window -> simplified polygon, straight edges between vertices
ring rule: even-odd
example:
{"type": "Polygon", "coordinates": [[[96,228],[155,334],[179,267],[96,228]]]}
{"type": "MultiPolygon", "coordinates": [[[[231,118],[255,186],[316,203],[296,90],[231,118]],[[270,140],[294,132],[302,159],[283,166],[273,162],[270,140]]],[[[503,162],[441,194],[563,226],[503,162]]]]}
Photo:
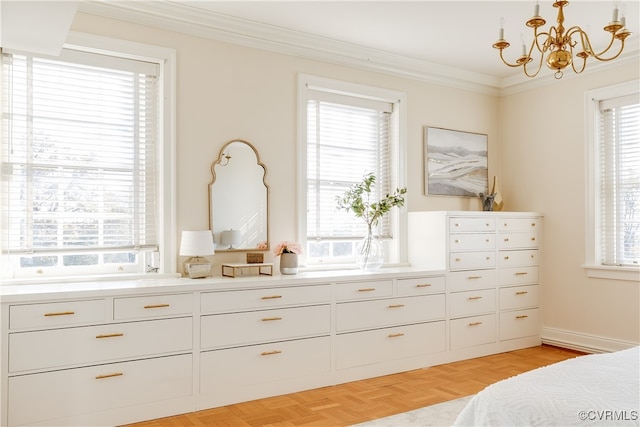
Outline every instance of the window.
{"type": "Polygon", "coordinates": [[[162,227],[171,228],[172,217],[161,204],[171,187],[171,172],[167,170],[169,178],[163,178],[167,145],[163,139],[165,108],[160,99],[164,91],[161,61],[142,60],[74,47],[63,49],[58,58],[7,51],[2,54],[2,166],[1,194],[3,279],[135,274],[157,268],[162,272],[170,272],[164,250],[174,251],[163,245],[167,237],[162,227]]]}
{"type": "MultiPolygon", "coordinates": [[[[403,169],[402,142],[403,129],[401,93],[307,76],[301,76],[299,82],[300,135],[299,140],[301,157],[299,161],[301,180],[299,199],[300,203],[300,238],[304,243],[307,265],[330,265],[355,262],[355,244],[366,235],[366,223],[352,213],[338,210],[336,198],[344,193],[351,186],[361,181],[366,173],[373,173],[376,178],[374,191],[378,199],[402,186],[403,178],[400,173],[403,169]]],[[[401,213],[396,208],[378,224],[374,233],[381,238],[385,246],[385,263],[401,263],[405,255],[400,245],[398,236],[403,233],[401,213]]]]}
{"type": "Polygon", "coordinates": [[[616,278],[623,279],[628,276],[633,280],[638,280],[638,269],[640,265],[640,92],[636,82],[590,92],[587,96],[588,114],[587,120],[591,123],[589,131],[589,202],[587,266],[590,276],[616,278]]]}

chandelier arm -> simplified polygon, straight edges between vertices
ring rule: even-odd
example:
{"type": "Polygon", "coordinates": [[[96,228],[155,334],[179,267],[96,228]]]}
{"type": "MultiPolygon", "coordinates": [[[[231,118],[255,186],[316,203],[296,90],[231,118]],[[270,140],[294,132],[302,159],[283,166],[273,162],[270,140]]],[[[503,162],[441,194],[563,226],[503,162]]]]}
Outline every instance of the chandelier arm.
{"type": "Polygon", "coordinates": [[[505,49],[500,49],[500,57],[504,64],[510,67],[518,67],[522,65],[517,63],[516,64],[512,64],[506,61],[503,55],[503,50],[505,49]]]}
{"type": "MultiPolygon", "coordinates": [[[[570,52],[572,58],[582,58],[583,62],[581,68],[578,70],[576,67],[576,61],[575,59],[571,61],[571,66],[574,72],[574,73],[579,74],[583,72],[586,66],[586,62],[588,57],[588,55],[583,56],[581,55],[574,55],[574,48],[577,44],[577,42],[573,42],[575,43],[568,43],[570,52]]],[[[584,44],[584,40],[581,40],[582,44],[583,50],[587,51],[584,44]]],[[[581,34],[583,33],[582,31],[581,34]]]]}
{"type": "Polygon", "coordinates": [[[549,32],[545,32],[537,33],[537,27],[534,31],[534,43],[532,43],[532,48],[535,43],[535,47],[542,53],[545,53],[548,49],[551,43],[552,38],[551,33],[552,30],[555,30],[555,27],[550,27],[549,32]],[[539,38],[541,37],[545,38],[541,48],[540,46],[539,38]]]}
{"type": "MultiPolygon", "coordinates": [[[[542,66],[544,55],[542,54],[541,53],[540,58],[537,67],[534,73],[532,74],[531,75],[527,69],[527,63],[532,61],[525,62],[523,65],[523,70],[526,76],[533,78],[534,77],[539,73],[542,68],[542,66]]],[[[531,58],[532,59],[530,55],[529,58],[531,58]]]]}
{"type": "Polygon", "coordinates": [[[605,49],[598,53],[592,52],[589,53],[595,58],[600,61],[610,61],[616,59],[622,52],[624,48],[624,39],[621,39],[620,49],[618,51],[614,56],[607,58],[602,57],[602,55],[606,54],[613,45],[613,44],[615,40],[615,34],[612,34],[610,42],[606,49],[605,49]]]}

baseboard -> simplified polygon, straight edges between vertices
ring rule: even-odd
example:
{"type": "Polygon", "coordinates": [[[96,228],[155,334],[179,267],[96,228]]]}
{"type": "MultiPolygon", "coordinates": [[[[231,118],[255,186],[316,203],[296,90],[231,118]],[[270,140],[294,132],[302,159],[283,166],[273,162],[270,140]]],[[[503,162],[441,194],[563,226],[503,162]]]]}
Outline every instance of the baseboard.
{"type": "Polygon", "coordinates": [[[541,337],[542,343],[590,353],[603,353],[627,349],[639,345],[638,343],[585,334],[573,331],[545,327],[542,328],[541,337]]]}

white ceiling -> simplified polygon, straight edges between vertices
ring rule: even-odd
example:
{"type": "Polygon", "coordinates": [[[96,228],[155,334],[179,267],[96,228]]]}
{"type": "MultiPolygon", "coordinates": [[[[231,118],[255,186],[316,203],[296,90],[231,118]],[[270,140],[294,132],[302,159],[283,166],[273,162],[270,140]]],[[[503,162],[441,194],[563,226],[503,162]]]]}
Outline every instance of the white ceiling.
{"type": "MultiPolygon", "coordinates": [[[[500,17],[504,19],[505,37],[512,45],[504,54],[513,61],[521,54],[521,34],[529,44],[533,33],[524,23],[533,15],[535,1],[457,1],[370,1],[366,0],[346,1],[207,1],[203,0],[157,1],[129,1],[99,0],[81,2],[78,10],[210,37],[304,56],[304,49],[333,56],[348,62],[347,56],[360,61],[383,62],[386,67],[413,68],[413,72],[434,71],[444,75],[458,74],[464,78],[499,86],[495,82],[523,74],[521,70],[507,67],[500,60],[497,51],[490,46],[498,39],[500,17]]],[[[617,4],[627,20],[627,27],[635,34],[626,41],[625,54],[639,56],[640,0],[611,1],[575,0],[565,7],[565,28],[577,25],[588,31],[596,50],[606,47],[610,35],[601,29],[612,19],[613,4],[617,4]]],[[[557,10],[549,0],[540,1],[540,15],[548,21],[544,29],[556,24],[557,10]]],[[[551,71],[547,69],[543,73],[551,75],[551,71]]]]}

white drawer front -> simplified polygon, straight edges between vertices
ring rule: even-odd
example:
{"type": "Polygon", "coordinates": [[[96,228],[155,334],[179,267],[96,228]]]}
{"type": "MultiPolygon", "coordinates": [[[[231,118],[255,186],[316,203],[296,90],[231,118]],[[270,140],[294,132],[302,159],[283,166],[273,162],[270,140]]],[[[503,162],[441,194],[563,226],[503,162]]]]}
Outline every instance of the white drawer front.
{"type": "Polygon", "coordinates": [[[480,252],[457,252],[449,254],[449,270],[463,270],[487,268],[494,268],[496,265],[496,257],[494,251],[484,251],[480,252]]]}
{"type": "Polygon", "coordinates": [[[450,291],[463,291],[484,289],[491,288],[495,288],[497,283],[497,274],[495,270],[492,269],[488,270],[480,270],[470,271],[452,272],[447,275],[447,285],[450,291]]]}
{"type": "Polygon", "coordinates": [[[510,285],[515,285],[538,284],[538,267],[517,267],[515,268],[507,268],[499,270],[499,282],[501,286],[510,285]]]}
{"type": "Polygon", "coordinates": [[[496,226],[495,218],[485,217],[487,218],[475,218],[455,217],[449,218],[449,227],[450,233],[463,232],[485,232],[494,231],[496,226]]]}
{"type": "Polygon", "coordinates": [[[500,310],[506,310],[526,308],[537,307],[539,304],[539,285],[530,285],[528,286],[510,287],[500,288],[500,310]]]}
{"type": "Polygon", "coordinates": [[[336,336],[336,369],[344,369],[372,364],[444,351],[446,346],[445,337],[445,321],[412,325],[361,332],[343,334],[336,336]]]}
{"type": "Polygon", "coordinates": [[[72,301],[39,304],[15,305],[10,307],[10,329],[60,327],[58,326],[78,325],[104,321],[106,317],[106,306],[105,301],[101,299],[96,300],[72,301]]]}
{"type": "Polygon", "coordinates": [[[520,310],[500,313],[500,340],[506,340],[536,335],[540,334],[540,324],[539,309],[529,309],[527,310],[520,310]]]}
{"type": "Polygon", "coordinates": [[[449,251],[454,252],[472,250],[486,250],[495,248],[495,234],[470,233],[468,234],[451,234],[449,238],[449,251]]]}
{"type": "Polygon", "coordinates": [[[203,352],[200,361],[200,392],[205,395],[224,394],[227,388],[239,389],[250,385],[265,384],[303,376],[329,374],[330,370],[330,352],[331,346],[329,337],[315,338],[281,342],[277,343],[203,352]],[[236,366],[242,369],[229,368],[236,366]]]}
{"type": "Polygon", "coordinates": [[[537,249],[530,250],[518,250],[500,251],[498,258],[498,263],[501,268],[515,267],[520,266],[535,266],[539,265],[539,253],[537,249]]]}
{"type": "Polygon", "coordinates": [[[541,218],[536,217],[534,218],[503,218],[499,219],[497,225],[499,231],[513,231],[517,232],[536,231],[541,227],[541,218]]]}
{"type": "Polygon", "coordinates": [[[339,283],[336,286],[336,297],[337,301],[342,301],[367,299],[392,296],[393,289],[392,280],[386,280],[384,281],[379,281],[339,283]]]}
{"type": "Polygon", "coordinates": [[[494,289],[488,289],[484,290],[450,293],[449,295],[450,313],[450,317],[462,317],[488,313],[496,311],[496,294],[494,289]]]}
{"type": "Polygon", "coordinates": [[[279,340],[314,336],[315,335],[329,334],[331,318],[329,305],[295,308],[287,308],[250,312],[203,316],[201,320],[201,348],[220,348],[279,340]]]}
{"type": "Polygon", "coordinates": [[[56,425],[54,420],[79,414],[84,414],[168,399],[192,395],[192,355],[188,354],[82,368],[56,371],[38,374],[17,376],[9,378],[8,393],[8,424],[14,426],[51,420],[51,425],[56,425]]]}
{"type": "Polygon", "coordinates": [[[498,248],[501,249],[532,248],[537,248],[539,243],[538,240],[538,231],[533,231],[531,232],[500,234],[497,239],[498,241],[498,248]]]}
{"type": "Polygon", "coordinates": [[[429,277],[405,279],[397,279],[397,292],[398,296],[409,296],[422,295],[434,293],[443,292],[446,290],[446,280],[444,276],[439,276],[435,277],[429,277]]]}
{"type": "Polygon", "coordinates": [[[227,291],[221,292],[203,293],[201,297],[201,309],[203,313],[228,312],[243,310],[264,309],[294,305],[309,304],[319,304],[331,302],[331,290],[330,285],[314,285],[308,286],[252,290],[227,291]]]}
{"type": "Polygon", "coordinates": [[[451,349],[457,349],[496,342],[496,317],[494,313],[490,315],[478,316],[453,320],[450,323],[450,331],[451,349]]]}
{"type": "Polygon", "coordinates": [[[114,320],[120,320],[137,319],[163,316],[178,315],[189,315],[193,313],[193,294],[178,294],[176,295],[157,295],[138,297],[116,298],[114,301],[114,320]]]}
{"type": "Polygon", "coordinates": [[[343,332],[364,329],[422,322],[443,319],[445,315],[445,294],[440,294],[422,296],[344,303],[338,304],[336,310],[336,331],[343,332]]]}
{"type": "Polygon", "coordinates": [[[192,318],[187,318],[171,319],[71,328],[29,332],[13,333],[9,335],[9,372],[18,372],[37,369],[66,367],[79,364],[111,361],[124,358],[142,356],[151,356],[165,353],[192,350],[192,318]]]}

